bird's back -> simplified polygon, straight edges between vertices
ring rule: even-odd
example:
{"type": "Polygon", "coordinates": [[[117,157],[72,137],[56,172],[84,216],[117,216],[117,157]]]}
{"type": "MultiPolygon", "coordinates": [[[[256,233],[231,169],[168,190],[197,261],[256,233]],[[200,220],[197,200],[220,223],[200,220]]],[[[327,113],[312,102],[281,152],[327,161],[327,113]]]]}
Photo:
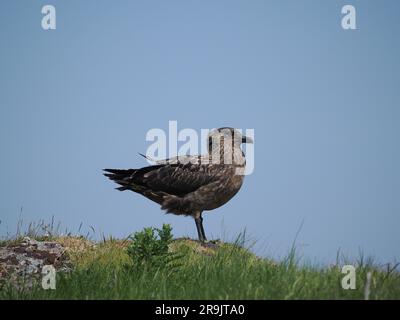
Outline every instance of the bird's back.
{"type": "Polygon", "coordinates": [[[119,190],[130,190],[139,193],[161,205],[168,212],[189,215],[195,211],[211,210],[219,207],[231,199],[239,190],[243,181],[243,176],[235,174],[235,165],[214,164],[212,163],[204,164],[200,162],[196,163],[182,163],[178,161],[174,163],[159,164],[138,169],[118,170],[120,169],[104,169],[107,171],[106,176],[120,185],[119,190]]]}

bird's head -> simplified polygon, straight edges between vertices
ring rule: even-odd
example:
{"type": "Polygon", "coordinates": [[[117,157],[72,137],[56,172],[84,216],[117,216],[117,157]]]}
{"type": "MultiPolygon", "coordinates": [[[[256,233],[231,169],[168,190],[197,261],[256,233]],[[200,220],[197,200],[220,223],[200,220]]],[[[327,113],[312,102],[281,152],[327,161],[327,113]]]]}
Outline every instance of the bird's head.
{"type": "Polygon", "coordinates": [[[208,145],[209,153],[213,153],[212,152],[213,147],[224,148],[224,146],[231,146],[234,148],[239,147],[243,143],[253,143],[253,139],[249,137],[243,135],[236,129],[228,127],[223,127],[221,128],[215,129],[211,131],[208,136],[208,145]]]}

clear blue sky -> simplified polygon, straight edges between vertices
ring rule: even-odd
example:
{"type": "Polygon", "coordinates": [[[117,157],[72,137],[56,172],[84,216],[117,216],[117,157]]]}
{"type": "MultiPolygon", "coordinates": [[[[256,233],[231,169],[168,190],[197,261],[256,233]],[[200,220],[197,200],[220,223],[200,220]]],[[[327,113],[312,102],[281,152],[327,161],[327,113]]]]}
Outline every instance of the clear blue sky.
{"type": "Polygon", "coordinates": [[[211,128],[225,126],[255,129],[255,172],[247,177],[240,193],[227,205],[205,215],[205,228],[209,237],[233,236],[246,228],[249,235],[258,240],[258,252],[278,257],[286,254],[303,219],[304,224],[297,240],[302,256],[319,261],[334,262],[338,248],[351,257],[357,257],[359,248],[383,262],[400,258],[400,142],[400,90],[399,1],[391,1],[243,1],[232,0],[178,1],[7,1],[0,4],[0,126],[1,168],[0,235],[15,232],[20,209],[25,222],[54,219],[75,233],[82,221],[84,233],[93,226],[98,233],[122,237],[145,226],[160,226],[163,222],[172,224],[176,236],[197,236],[194,222],[189,218],[164,215],[157,205],[136,194],[116,192],[100,171],[105,167],[140,167],[147,164],[136,152],[146,152],[145,134],[151,128],[167,129],[169,120],[177,120],[180,128],[211,128]],[[341,27],[341,7],[349,2],[357,8],[357,31],[344,31],[341,27]],[[41,27],[41,6],[53,4],[57,11],[57,31],[44,31],[41,27]]]}

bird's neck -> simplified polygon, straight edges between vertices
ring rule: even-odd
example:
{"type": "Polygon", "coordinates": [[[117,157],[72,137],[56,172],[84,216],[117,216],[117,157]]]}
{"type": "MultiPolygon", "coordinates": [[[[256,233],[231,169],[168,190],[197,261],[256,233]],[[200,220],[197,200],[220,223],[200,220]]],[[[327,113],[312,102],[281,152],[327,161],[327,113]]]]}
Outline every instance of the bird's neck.
{"type": "Polygon", "coordinates": [[[231,145],[231,144],[227,146],[222,144],[217,148],[213,148],[209,151],[210,163],[220,164],[233,165],[235,166],[244,167],[246,164],[245,156],[239,145],[231,145]]]}

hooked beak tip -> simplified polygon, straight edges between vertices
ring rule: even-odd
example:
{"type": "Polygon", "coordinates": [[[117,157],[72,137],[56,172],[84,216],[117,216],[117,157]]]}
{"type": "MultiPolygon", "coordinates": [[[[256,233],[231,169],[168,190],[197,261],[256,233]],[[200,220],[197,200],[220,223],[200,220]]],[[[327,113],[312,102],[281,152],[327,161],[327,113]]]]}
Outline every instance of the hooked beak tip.
{"type": "Polygon", "coordinates": [[[244,136],[242,139],[242,143],[248,143],[253,144],[254,142],[252,138],[244,136]]]}

